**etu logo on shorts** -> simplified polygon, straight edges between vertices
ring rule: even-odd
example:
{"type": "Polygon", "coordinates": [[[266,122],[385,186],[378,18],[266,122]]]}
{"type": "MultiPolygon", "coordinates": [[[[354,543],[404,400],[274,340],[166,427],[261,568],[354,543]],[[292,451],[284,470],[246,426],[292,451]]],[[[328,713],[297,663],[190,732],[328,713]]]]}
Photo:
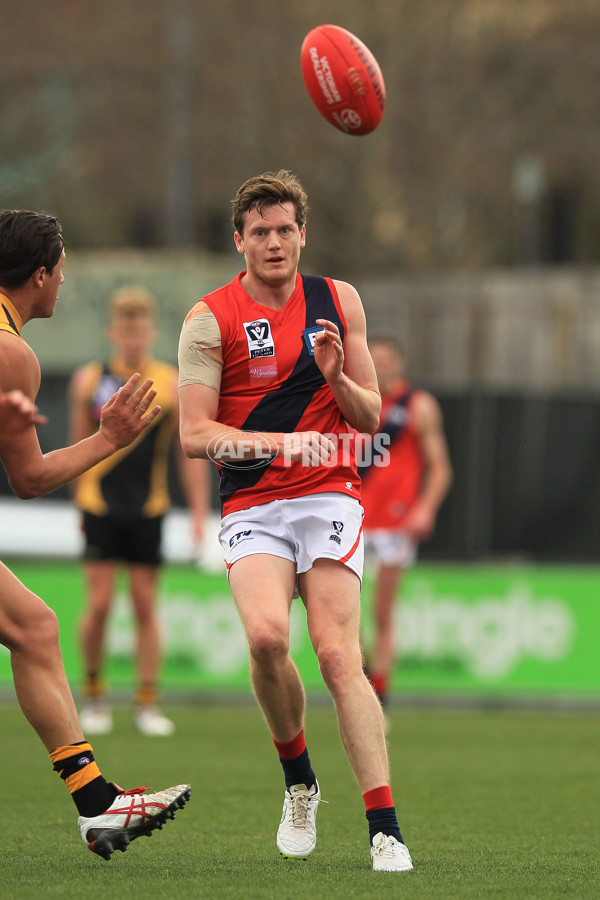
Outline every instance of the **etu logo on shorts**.
{"type": "Polygon", "coordinates": [[[302,333],[310,356],[314,356],[314,346],[315,342],[316,334],[324,330],[324,326],[316,325],[309,328],[303,329],[302,333]]]}
{"type": "Polygon", "coordinates": [[[336,543],[341,544],[341,538],[340,536],[343,530],[344,526],[343,522],[334,520],[332,523],[332,533],[329,537],[329,540],[335,541],[336,543]]]}
{"type": "Polygon", "coordinates": [[[275,355],[274,350],[274,344],[269,321],[265,318],[243,323],[247,339],[250,359],[262,357],[270,357],[275,355]]]}
{"type": "Polygon", "coordinates": [[[247,530],[235,534],[231,537],[229,541],[229,546],[231,550],[241,542],[245,540],[251,539],[252,530],[247,530]]]}

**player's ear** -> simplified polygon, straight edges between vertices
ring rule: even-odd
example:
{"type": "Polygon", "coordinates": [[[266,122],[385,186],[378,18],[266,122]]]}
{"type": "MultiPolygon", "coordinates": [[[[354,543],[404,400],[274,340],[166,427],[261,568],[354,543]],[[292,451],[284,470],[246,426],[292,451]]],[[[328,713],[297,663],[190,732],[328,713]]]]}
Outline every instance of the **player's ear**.
{"type": "Polygon", "coordinates": [[[300,230],[300,244],[301,248],[305,247],[306,243],[306,227],[307,226],[303,225],[300,230]]]}
{"type": "Polygon", "coordinates": [[[47,272],[46,267],[42,266],[34,271],[31,277],[34,285],[37,287],[42,287],[44,284],[46,272],[47,272]]]}
{"type": "Polygon", "coordinates": [[[234,234],[234,239],[236,247],[238,253],[243,254],[244,250],[243,239],[237,231],[234,234]]]}

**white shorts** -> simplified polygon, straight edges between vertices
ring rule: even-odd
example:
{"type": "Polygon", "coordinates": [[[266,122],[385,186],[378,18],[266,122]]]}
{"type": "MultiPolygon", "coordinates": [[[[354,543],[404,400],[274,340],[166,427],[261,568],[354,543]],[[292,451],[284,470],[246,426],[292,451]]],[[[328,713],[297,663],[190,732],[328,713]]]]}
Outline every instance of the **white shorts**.
{"type": "Polygon", "coordinates": [[[364,554],[362,531],[363,508],[358,500],[338,492],[326,492],[290,499],[277,500],[232,513],[223,518],[219,537],[228,570],[237,560],[246,556],[263,553],[288,559],[295,564],[297,575],[308,571],[318,558],[330,558],[347,565],[362,581],[364,554]]]}
{"type": "Polygon", "coordinates": [[[407,568],[414,564],[417,556],[418,544],[404,532],[387,529],[370,529],[364,531],[365,555],[368,562],[376,562],[386,565],[407,568]]]}

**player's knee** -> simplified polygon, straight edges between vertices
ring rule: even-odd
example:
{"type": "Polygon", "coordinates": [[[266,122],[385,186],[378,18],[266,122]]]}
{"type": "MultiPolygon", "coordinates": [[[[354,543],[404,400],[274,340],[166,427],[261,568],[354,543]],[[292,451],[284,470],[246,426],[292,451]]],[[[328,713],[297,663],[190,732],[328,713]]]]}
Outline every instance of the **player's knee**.
{"type": "Polygon", "coordinates": [[[343,647],[333,644],[327,644],[318,649],[317,654],[321,673],[326,684],[331,690],[335,690],[339,686],[341,686],[352,676],[354,667],[352,654],[348,654],[343,647]]]}
{"type": "Polygon", "coordinates": [[[43,643],[43,645],[49,648],[54,648],[59,646],[59,625],[57,617],[54,611],[45,604],[42,604],[43,610],[38,619],[36,625],[36,639],[43,643]]]}
{"type": "Polygon", "coordinates": [[[12,624],[6,644],[13,651],[31,653],[59,650],[59,628],[57,616],[39,597],[31,594],[30,601],[27,605],[27,615],[12,624]]]}
{"type": "Polygon", "coordinates": [[[287,655],[289,648],[289,643],[287,637],[276,629],[268,628],[254,630],[248,637],[250,653],[253,659],[257,662],[267,664],[279,660],[287,655]]]}

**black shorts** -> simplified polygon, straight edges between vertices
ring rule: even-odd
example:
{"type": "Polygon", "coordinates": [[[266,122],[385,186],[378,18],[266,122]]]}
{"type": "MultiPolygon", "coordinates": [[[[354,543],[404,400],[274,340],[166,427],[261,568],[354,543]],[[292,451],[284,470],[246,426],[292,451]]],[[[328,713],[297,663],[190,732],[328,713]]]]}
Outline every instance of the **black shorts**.
{"type": "Polygon", "coordinates": [[[84,556],[85,561],[121,560],[130,563],[146,565],[158,565],[162,562],[161,549],[161,540],[163,516],[148,518],[140,515],[134,516],[98,516],[84,511],[83,516],[83,529],[86,541],[84,556]]]}

